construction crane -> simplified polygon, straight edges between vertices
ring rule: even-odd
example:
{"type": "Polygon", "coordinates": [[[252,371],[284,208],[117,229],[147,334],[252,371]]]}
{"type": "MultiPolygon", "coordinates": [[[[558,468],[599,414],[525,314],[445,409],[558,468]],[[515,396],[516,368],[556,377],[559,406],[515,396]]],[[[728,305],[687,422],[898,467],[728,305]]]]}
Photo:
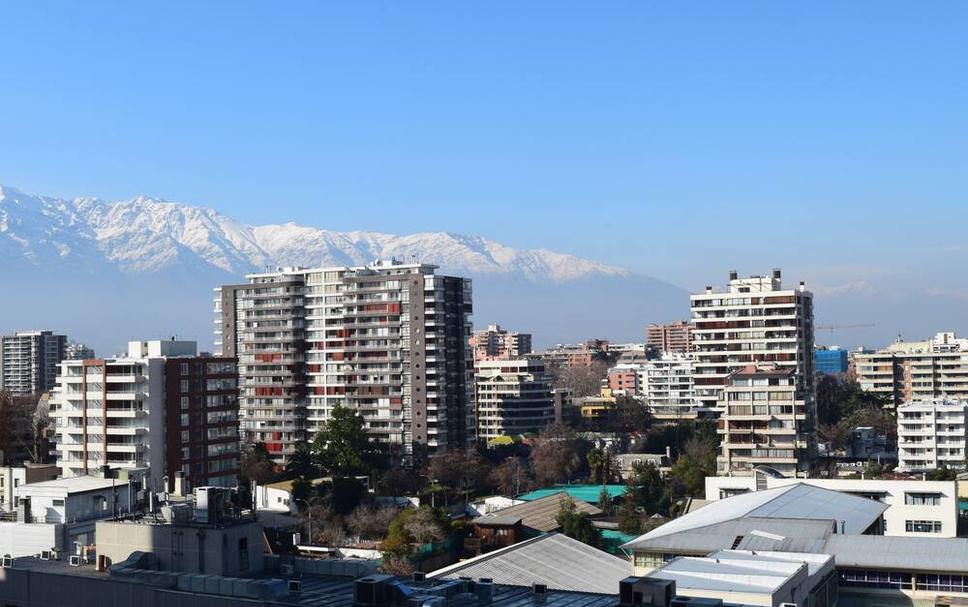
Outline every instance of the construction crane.
{"type": "Polygon", "coordinates": [[[835,330],[846,329],[871,328],[876,325],[872,323],[865,323],[863,324],[828,325],[819,325],[815,326],[815,331],[828,331],[831,337],[835,330]]]}

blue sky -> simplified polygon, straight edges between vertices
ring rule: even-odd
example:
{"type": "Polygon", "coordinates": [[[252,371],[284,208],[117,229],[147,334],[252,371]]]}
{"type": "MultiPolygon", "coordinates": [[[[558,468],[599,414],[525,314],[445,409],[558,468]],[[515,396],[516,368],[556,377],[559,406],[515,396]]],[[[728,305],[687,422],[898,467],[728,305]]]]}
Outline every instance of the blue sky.
{"type": "Polygon", "coordinates": [[[719,280],[730,267],[752,274],[783,265],[789,276],[806,278],[830,295],[903,288],[912,294],[963,301],[967,249],[965,178],[968,173],[968,4],[960,2],[500,2],[209,2],[57,2],[5,4],[1,10],[0,181],[36,193],[116,199],[145,194],[214,207],[250,223],[294,221],[331,228],[404,232],[439,230],[481,234],[515,246],[543,247],[596,258],[693,288],[719,280]]]}

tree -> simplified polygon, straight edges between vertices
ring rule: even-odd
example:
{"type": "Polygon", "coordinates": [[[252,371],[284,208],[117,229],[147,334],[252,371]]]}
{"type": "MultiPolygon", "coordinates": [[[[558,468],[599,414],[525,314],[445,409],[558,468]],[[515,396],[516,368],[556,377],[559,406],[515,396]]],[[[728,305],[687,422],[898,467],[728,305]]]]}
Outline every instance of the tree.
{"type": "Polygon", "coordinates": [[[358,506],[345,520],[349,529],[361,539],[370,540],[380,540],[386,536],[390,523],[399,513],[399,509],[392,506],[378,506],[370,504],[358,506]]]}
{"type": "Polygon", "coordinates": [[[335,512],[340,515],[346,515],[353,511],[361,502],[366,494],[366,488],[361,481],[353,477],[336,477],[329,486],[328,500],[335,512]]]}
{"type": "Polygon", "coordinates": [[[627,493],[619,509],[619,517],[618,528],[622,533],[631,534],[641,533],[642,525],[642,515],[638,512],[636,503],[632,497],[627,493]]]}
{"type": "Polygon", "coordinates": [[[269,482],[275,477],[274,465],[269,456],[268,452],[264,443],[248,443],[243,446],[243,451],[240,464],[240,476],[245,485],[252,481],[261,485],[269,482]]]}
{"type": "Polygon", "coordinates": [[[928,471],[926,474],[926,480],[935,481],[951,481],[957,479],[957,471],[949,468],[943,464],[942,466],[936,469],[928,471]]]}
{"type": "Polygon", "coordinates": [[[412,470],[406,470],[399,467],[395,467],[387,470],[381,475],[376,484],[376,488],[377,494],[385,496],[408,496],[418,494],[425,485],[425,478],[417,474],[412,470]]]}
{"type": "Polygon", "coordinates": [[[550,367],[549,372],[552,378],[552,383],[556,389],[563,389],[571,391],[572,395],[577,398],[596,395],[600,394],[602,381],[607,376],[608,368],[608,362],[596,360],[588,365],[583,365],[556,367],[550,367]]]}
{"type": "Polygon", "coordinates": [[[600,510],[607,515],[611,514],[613,509],[612,504],[612,497],[605,485],[602,485],[599,495],[598,502],[598,506],[600,510]]]}
{"type": "Polygon", "coordinates": [[[574,502],[571,498],[562,498],[556,521],[561,528],[561,532],[565,535],[599,549],[602,545],[602,536],[600,531],[595,528],[589,515],[585,512],[578,512],[574,502]]]}
{"type": "Polygon", "coordinates": [[[392,558],[400,559],[407,558],[412,555],[416,544],[442,540],[447,535],[443,517],[440,512],[427,506],[421,506],[417,508],[408,508],[402,511],[390,522],[386,537],[381,544],[381,550],[392,558]]]}
{"type": "Polygon", "coordinates": [[[651,462],[641,462],[633,465],[633,473],[627,487],[625,501],[632,503],[636,509],[641,508],[647,513],[667,513],[669,504],[669,498],[666,486],[657,467],[651,462]]]}
{"type": "Polygon", "coordinates": [[[529,491],[534,487],[533,477],[526,461],[518,457],[510,457],[504,461],[491,472],[490,481],[497,489],[501,495],[513,497],[529,491]]]}
{"type": "Polygon", "coordinates": [[[591,483],[596,484],[608,484],[618,476],[618,472],[616,462],[613,454],[609,448],[602,449],[594,448],[588,452],[586,459],[589,467],[591,483]]]}
{"type": "Polygon", "coordinates": [[[456,449],[431,458],[428,465],[428,474],[431,479],[455,491],[474,492],[480,489],[487,477],[487,468],[484,460],[475,448],[471,447],[463,450],[456,449]]]}
{"type": "MultiPolygon", "coordinates": [[[[38,439],[34,419],[39,398],[34,396],[13,396],[9,391],[0,391],[0,456],[10,464],[19,463],[24,455],[28,455],[32,447],[36,449],[38,439]]],[[[0,464],[6,463],[0,460],[0,464]]]]}
{"type": "Polygon", "coordinates": [[[371,438],[365,427],[364,419],[354,411],[338,404],[332,411],[331,416],[317,433],[312,445],[312,452],[315,463],[327,473],[333,476],[351,476],[367,474],[369,470],[368,460],[372,455],[371,438]]]}
{"type": "Polygon", "coordinates": [[[557,424],[548,427],[538,438],[530,456],[531,468],[539,484],[544,485],[568,481],[581,469],[582,461],[580,442],[574,434],[566,427],[557,424]]]}
{"type": "Polygon", "coordinates": [[[716,461],[717,445],[710,439],[692,438],[687,441],[682,454],[674,463],[670,472],[670,477],[678,481],[676,488],[684,493],[680,496],[677,492],[670,496],[676,498],[687,496],[695,497],[705,495],[705,478],[716,474],[716,461]]]}
{"type": "Polygon", "coordinates": [[[292,481],[292,485],[290,491],[291,499],[297,503],[301,501],[308,502],[313,497],[314,489],[312,482],[301,478],[292,481]]]}
{"type": "Polygon", "coordinates": [[[295,446],[295,451],[286,463],[285,470],[286,476],[290,478],[296,478],[298,477],[312,479],[317,477],[318,471],[313,459],[312,451],[307,443],[300,443],[295,446]]]}

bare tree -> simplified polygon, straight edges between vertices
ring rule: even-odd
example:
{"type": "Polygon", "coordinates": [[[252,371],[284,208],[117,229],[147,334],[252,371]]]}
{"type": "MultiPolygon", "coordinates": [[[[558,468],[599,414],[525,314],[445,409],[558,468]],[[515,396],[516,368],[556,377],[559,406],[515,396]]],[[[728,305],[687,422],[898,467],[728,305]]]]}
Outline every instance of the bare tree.
{"type": "Polygon", "coordinates": [[[391,506],[378,506],[370,504],[357,507],[345,520],[348,527],[353,533],[362,539],[373,540],[383,539],[386,535],[391,521],[396,517],[399,512],[398,508],[391,506]]]}
{"type": "Polygon", "coordinates": [[[532,449],[530,457],[531,468],[539,484],[551,484],[569,480],[577,471],[581,469],[583,456],[578,448],[578,438],[566,427],[555,424],[547,428],[539,437],[536,444],[532,449]]]}
{"type": "Polygon", "coordinates": [[[432,508],[417,508],[404,524],[406,532],[417,542],[422,543],[426,543],[443,540],[446,536],[445,531],[432,508]]]}
{"type": "Polygon", "coordinates": [[[533,476],[526,460],[516,457],[509,457],[490,473],[490,481],[502,495],[513,496],[530,491],[534,485],[533,476]]]}

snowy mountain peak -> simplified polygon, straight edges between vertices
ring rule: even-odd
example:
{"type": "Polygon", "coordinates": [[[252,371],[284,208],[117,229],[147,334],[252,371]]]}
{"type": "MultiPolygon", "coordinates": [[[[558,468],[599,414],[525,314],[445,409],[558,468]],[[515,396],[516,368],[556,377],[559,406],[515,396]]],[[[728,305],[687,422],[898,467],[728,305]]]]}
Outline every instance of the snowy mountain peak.
{"type": "Polygon", "coordinates": [[[249,226],[209,208],[186,205],[144,195],[125,201],[107,202],[93,197],[67,200],[30,195],[8,186],[0,186],[0,251],[6,258],[36,266],[57,262],[93,271],[108,266],[130,274],[180,269],[211,269],[239,275],[269,266],[361,265],[379,258],[417,259],[438,265],[448,271],[474,275],[518,276],[533,281],[567,282],[595,276],[628,277],[626,270],[573,256],[541,249],[515,249],[483,237],[444,232],[397,235],[368,231],[337,232],[290,222],[276,225],[249,226]]]}

